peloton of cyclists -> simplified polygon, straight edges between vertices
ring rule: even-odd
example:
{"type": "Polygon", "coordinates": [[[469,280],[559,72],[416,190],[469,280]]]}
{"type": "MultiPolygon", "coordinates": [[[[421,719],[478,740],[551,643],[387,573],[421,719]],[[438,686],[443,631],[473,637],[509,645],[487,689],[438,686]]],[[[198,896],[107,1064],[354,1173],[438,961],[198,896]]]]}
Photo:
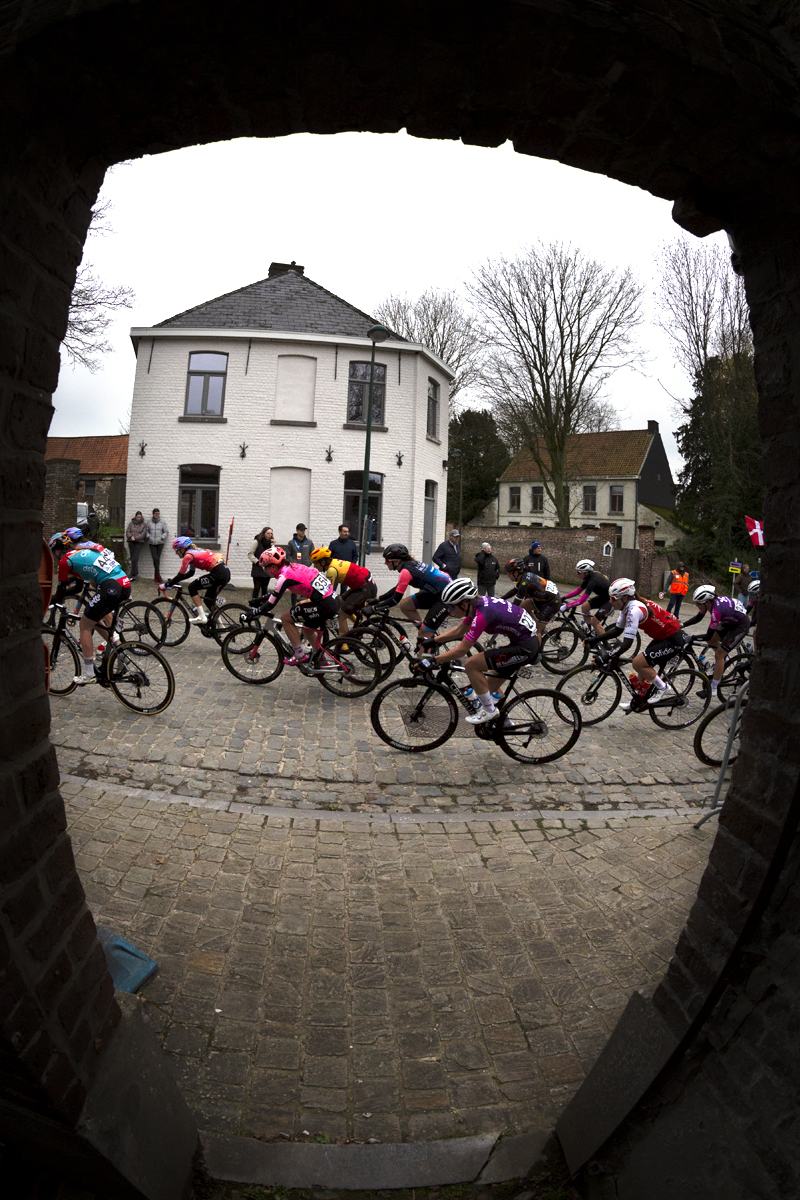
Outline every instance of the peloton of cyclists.
{"type": "Polygon", "coordinates": [[[501,597],[506,600],[513,600],[517,605],[533,615],[536,625],[540,640],[548,623],[559,610],[562,602],[560,594],[556,584],[528,569],[524,559],[515,558],[506,563],[504,569],[516,586],[501,597]]]}
{"type": "Polygon", "coordinates": [[[181,536],[173,540],[173,548],[182,561],[178,572],[170,579],[158,585],[159,591],[164,591],[192,577],[198,568],[204,573],[189,585],[189,594],[195,610],[195,617],[189,619],[190,624],[205,625],[208,619],[203,607],[203,600],[198,594],[201,589],[205,589],[205,602],[212,611],[220,590],[230,581],[230,570],[225,564],[223,555],[217,552],[197,547],[189,537],[181,536]]]}
{"type": "MultiPolygon", "coordinates": [[[[669,685],[658,673],[659,666],[680,651],[688,642],[688,637],[682,630],[680,620],[657,604],[638,595],[634,580],[622,577],[609,585],[610,606],[619,614],[615,625],[601,634],[595,634],[585,639],[585,645],[595,647],[603,641],[619,637],[622,629],[623,642],[612,656],[607,665],[615,669],[619,667],[621,657],[631,649],[638,630],[654,639],[631,662],[640,680],[654,685],[647,697],[647,703],[652,705],[664,698],[669,685]]],[[[631,702],[620,705],[622,711],[630,712],[631,702]]]]}
{"type": "Polygon", "coordinates": [[[727,596],[716,596],[716,587],[710,584],[702,584],[693,592],[693,601],[698,607],[698,612],[694,617],[684,622],[684,629],[699,623],[707,613],[710,617],[708,628],[704,636],[715,654],[715,664],[711,684],[712,696],[716,696],[723,672],[727,653],[738,645],[748,633],[750,626],[750,620],[744,606],[739,601],[727,596]]]}
{"type": "Polygon", "coordinates": [[[338,584],[343,588],[338,619],[339,631],[343,637],[348,631],[347,618],[377,596],[377,587],[368,569],[350,561],[333,558],[330,547],[324,546],[313,550],[310,556],[312,564],[331,581],[334,587],[338,584]]]}
{"type": "Polygon", "coordinates": [[[401,612],[417,626],[421,637],[435,633],[447,617],[448,612],[441,600],[442,593],[451,581],[450,576],[435,566],[414,559],[405,545],[400,543],[392,543],[384,549],[383,556],[388,569],[399,572],[399,579],[396,585],[377,599],[376,606],[389,607],[399,604],[401,612]],[[412,583],[420,590],[408,596],[404,595],[412,583]]]}
{"type": "Polygon", "coordinates": [[[339,613],[340,601],[334,594],[334,584],[315,567],[286,562],[286,553],[282,547],[276,546],[263,552],[259,559],[260,565],[275,581],[275,588],[261,605],[250,608],[253,615],[270,615],[285,592],[300,596],[304,599],[282,615],[282,627],[294,650],[293,656],[285,660],[285,665],[298,665],[306,661],[310,655],[301,648],[301,632],[312,645],[316,645],[319,631],[331,617],[339,613]]]}
{"type": "Polygon", "coordinates": [[[507,679],[523,665],[536,663],[539,651],[539,643],[533,618],[528,612],[504,599],[478,595],[477,585],[470,578],[460,578],[449,583],[440,596],[445,610],[462,619],[457,627],[422,643],[423,652],[422,665],[430,667],[460,659],[484,633],[494,634],[507,638],[507,643],[466,658],[465,668],[475,696],[480,703],[480,709],[466,718],[468,723],[479,724],[490,721],[498,715],[486,673],[488,669],[502,679],[507,679]],[[458,643],[454,648],[440,653],[431,653],[437,645],[453,640],[458,643]]]}
{"type": "Polygon", "coordinates": [[[576,565],[576,572],[582,580],[581,586],[565,595],[562,611],[573,609],[579,605],[586,621],[590,623],[597,634],[602,634],[606,631],[602,621],[612,610],[609,594],[609,581],[606,576],[596,571],[594,560],[582,559],[576,565]],[[572,599],[572,603],[566,602],[572,599]]]}
{"type": "Polygon", "coordinates": [[[70,585],[90,583],[97,589],[86,604],[80,619],[80,643],[83,660],[83,674],[75,677],[74,682],[82,687],[95,681],[93,633],[98,624],[111,626],[114,612],[131,596],[131,584],[126,572],[117,562],[112,552],[99,544],[86,540],[83,530],[76,526],[54,535],[48,543],[51,550],[64,549],[58,565],[57,586],[53,599],[53,604],[61,604],[70,590],[70,585]]]}

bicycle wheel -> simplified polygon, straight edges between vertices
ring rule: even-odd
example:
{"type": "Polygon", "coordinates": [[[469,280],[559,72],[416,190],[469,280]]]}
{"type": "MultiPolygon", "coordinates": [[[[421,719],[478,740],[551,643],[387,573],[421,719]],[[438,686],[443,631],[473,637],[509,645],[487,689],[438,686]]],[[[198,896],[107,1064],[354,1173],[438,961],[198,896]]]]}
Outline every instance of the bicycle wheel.
{"type": "Polygon", "coordinates": [[[82,674],[82,663],[78,652],[70,640],[63,635],[57,637],[55,629],[44,627],[41,631],[43,642],[49,653],[49,693],[56,695],[68,695],[76,689],[75,676],[82,674]]]}
{"type": "Polygon", "coordinates": [[[377,655],[367,644],[349,636],[345,638],[334,639],[320,649],[315,656],[313,666],[309,667],[323,687],[337,696],[354,697],[365,695],[376,686],[380,678],[381,668],[377,655]]]}
{"type": "Polygon", "coordinates": [[[118,610],[115,628],[122,642],[140,642],[152,645],[157,649],[163,645],[167,635],[166,627],[162,613],[150,603],[143,601],[127,601],[118,610]]]}
{"type": "Polygon", "coordinates": [[[674,729],[685,728],[693,724],[703,716],[710,704],[710,690],[706,677],[692,669],[682,669],[672,673],[669,677],[669,685],[667,691],[657,703],[647,706],[651,717],[656,724],[663,728],[674,729]]]}
{"type": "Polygon", "coordinates": [[[565,674],[584,664],[588,651],[584,645],[573,622],[561,621],[548,628],[542,638],[542,646],[539,661],[546,670],[554,674],[565,674]]]}
{"type": "MultiPolygon", "coordinates": [[[[716,707],[705,715],[700,722],[695,732],[693,746],[695,755],[706,765],[717,768],[721,766],[726,745],[728,741],[734,710],[733,704],[716,707]]],[[[728,762],[733,763],[738,756],[741,715],[746,706],[746,699],[742,704],[728,762]]]]}
{"type": "Polygon", "coordinates": [[[576,703],[580,711],[583,725],[590,726],[598,723],[610,716],[619,703],[622,692],[622,684],[617,674],[604,672],[591,664],[576,669],[562,678],[556,686],[558,693],[566,696],[576,703]]]}
{"type": "Polygon", "coordinates": [[[243,604],[234,602],[222,605],[214,609],[210,617],[211,631],[216,641],[221,645],[224,638],[233,630],[243,625],[242,616],[250,612],[249,608],[243,604]]]}
{"type": "Polygon", "coordinates": [[[284,655],[278,639],[263,629],[244,626],[237,626],[224,637],[221,648],[222,660],[229,671],[237,678],[248,684],[261,685],[272,681],[280,675],[284,667],[284,655]]]}
{"type": "Polygon", "coordinates": [[[748,680],[751,664],[750,660],[742,657],[730,668],[726,667],[718,686],[717,698],[720,703],[727,704],[735,699],[737,691],[748,680]]]}
{"type": "Polygon", "coordinates": [[[397,656],[391,638],[387,635],[369,626],[361,626],[351,632],[347,637],[356,637],[371,649],[377,656],[380,666],[379,682],[383,681],[391,675],[397,663],[397,656]]]}
{"type": "Polygon", "coordinates": [[[413,677],[388,684],[376,695],[371,706],[370,717],[373,728],[382,740],[396,749],[408,752],[420,752],[434,749],[449,740],[458,725],[458,707],[446,687],[413,677]]]}
{"type": "MultiPolygon", "coordinates": [[[[179,603],[175,603],[173,608],[173,601],[165,597],[161,597],[152,602],[152,608],[156,610],[164,622],[166,629],[166,635],[163,645],[170,647],[174,647],[184,642],[188,636],[190,628],[189,621],[189,615],[183,605],[179,603]]],[[[154,631],[150,630],[151,638],[154,631]]]]}
{"type": "Polygon", "coordinates": [[[133,711],[143,714],[152,715],[159,713],[168,707],[174,697],[175,689],[174,675],[166,659],[151,646],[134,642],[123,643],[107,652],[104,669],[105,680],[122,704],[133,711]]]}
{"type": "Polygon", "coordinates": [[[582,726],[581,712],[574,700],[560,691],[551,689],[535,689],[518,695],[503,709],[494,737],[500,747],[507,755],[520,762],[534,765],[547,763],[561,757],[569,751],[579,738],[582,726]]]}

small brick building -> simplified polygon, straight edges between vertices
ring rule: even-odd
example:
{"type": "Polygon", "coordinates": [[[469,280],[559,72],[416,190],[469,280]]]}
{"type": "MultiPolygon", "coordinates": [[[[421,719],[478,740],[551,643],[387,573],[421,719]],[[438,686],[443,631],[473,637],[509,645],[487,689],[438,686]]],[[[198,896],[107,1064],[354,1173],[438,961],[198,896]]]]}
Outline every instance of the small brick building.
{"type": "Polygon", "coordinates": [[[90,512],[95,511],[103,523],[121,526],[124,519],[128,442],[128,435],[48,438],[45,454],[46,472],[46,485],[44,507],[44,529],[46,534],[75,522],[77,503],[87,502],[90,512]]]}

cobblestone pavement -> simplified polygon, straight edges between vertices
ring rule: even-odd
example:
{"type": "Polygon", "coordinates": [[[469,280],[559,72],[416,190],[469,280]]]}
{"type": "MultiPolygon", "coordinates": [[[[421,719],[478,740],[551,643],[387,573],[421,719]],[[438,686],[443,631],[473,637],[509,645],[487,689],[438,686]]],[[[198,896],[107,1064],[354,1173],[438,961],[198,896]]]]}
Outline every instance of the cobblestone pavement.
{"type": "MultiPolygon", "coordinates": [[[[53,737],[63,769],[76,775],[144,787],[178,796],[211,796],[227,803],[354,811],[384,810],[390,812],[596,810],[623,811],[697,806],[713,792],[717,774],[699,763],[692,751],[693,730],[673,731],[659,729],[646,714],[617,713],[597,727],[586,728],[571,753],[551,764],[531,769],[510,759],[494,744],[478,740],[461,718],[457,735],[439,749],[420,755],[391,750],[372,730],[368,714],[374,693],[359,699],[339,699],[290,667],[273,684],[255,687],[240,682],[225,669],[217,645],[192,628],[185,644],[165,652],[176,674],[176,698],[163,715],[139,717],[122,707],[111,694],[87,687],[66,698],[52,697],[53,737]]],[[[554,686],[557,678],[537,667],[531,686],[554,686]]]]}
{"type": "MultiPolygon", "coordinates": [[[[277,808],[287,781],[263,781],[271,805],[232,804],[224,788],[251,754],[257,763],[261,744],[254,734],[282,716],[284,733],[268,735],[275,767],[318,766],[323,777],[340,751],[354,775],[363,757],[377,775],[397,775],[402,765],[378,766],[372,741],[358,757],[347,747],[356,708],[330,700],[305,681],[263,700],[219,677],[203,644],[185,655],[195,674],[182,673],[181,686],[192,695],[191,709],[140,729],[104,694],[74,697],[62,742],[95,741],[108,715],[120,744],[116,766],[110,743],[90,761],[110,776],[131,770],[140,758],[151,775],[132,775],[137,787],[66,775],[62,782],[78,865],[96,918],[158,959],[159,969],[142,996],[202,1128],[266,1137],[283,1135],[379,1141],[426,1140],[467,1133],[548,1129],[597,1056],[633,988],[650,988],[662,975],[701,876],[714,831],[712,822],[696,832],[692,812],[437,814],[297,812],[277,808]],[[141,785],[162,777],[164,787],[189,787],[229,755],[221,791],[181,797],[141,785]],[[235,739],[219,718],[229,707],[239,734],[235,739]]],[[[497,795],[512,771],[478,745],[464,770],[489,794],[497,795]]],[[[445,787],[425,801],[444,796],[459,758],[440,758],[435,768],[445,787]]],[[[649,763],[657,758],[655,729],[646,728],[649,763]]]]}

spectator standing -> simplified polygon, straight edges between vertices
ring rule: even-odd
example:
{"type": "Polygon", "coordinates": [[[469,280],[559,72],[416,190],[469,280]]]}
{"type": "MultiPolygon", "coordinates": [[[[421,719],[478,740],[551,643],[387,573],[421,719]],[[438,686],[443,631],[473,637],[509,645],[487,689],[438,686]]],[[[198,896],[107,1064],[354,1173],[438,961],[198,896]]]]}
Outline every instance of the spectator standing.
{"type": "Polygon", "coordinates": [[[496,583],[500,573],[500,563],[493,554],[490,543],[482,542],[480,550],[474,559],[477,564],[477,579],[479,595],[487,595],[494,598],[496,583]]]}
{"type": "Polygon", "coordinates": [[[162,578],[160,572],[160,561],[163,548],[169,537],[169,532],[167,524],[160,516],[159,508],[153,508],[152,513],[152,519],[146,522],[147,532],[154,569],[154,578],[156,583],[162,583],[162,578]]]}
{"type": "Polygon", "coordinates": [[[137,510],[126,529],[126,538],[128,542],[130,562],[130,576],[132,580],[138,578],[138,563],[141,547],[148,538],[147,525],[141,511],[137,510]]]}
{"type": "Polygon", "coordinates": [[[683,563],[679,563],[676,569],[672,570],[670,576],[670,596],[666,611],[672,613],[678,618],[683,597],[687,594],[688,588],[689,575],[683,563]]]}
{"type": "Polygon", "coordinates": [[[737,578],[738,595],[737,597],[740,603],[746,608],[750,600],[749,589],[750,585],[753,581],[750,571],[749,564],[743,563],[741,572],[737,578]]]}
{"type": "Polygon", "coordinates": [[[543,555],[541,543],[535,540],[531,542],[529,551],[525,556],[523,560],[529,572],[536,574],[548,580],[551,578],[548,559],[543,555]]]}
{"type": "Polygon", "coordinates": [[[273,547],[274,541],[273,529],[266,525],[260,532],[256,534],[248,552],[248,557],[252,564],[251,571],[251,576],[253,580],[253,588],[252,601],[254,605],[261,595],[267,595],[270,576],[261,565],[259,560],[262,553],[273,547]]]}
{"type": "Polygon", "coordinates": [[[343,524],[338,527],[339,537],[331,542],[329,547],[331,551],[332,558],[342,561],[357,562],[358,558],[358,547],[356,541],[350,537],[349,525],[343,524]]]}
{"type": "Polygon", "coordinates": [[[287,557],[290,563],[299,563],[308,566],[312,565],[310,556],[315,547],[313,542],[306,536],[306,526],[301,523],[297,524],[294,536],[287,546],[287,557]]]}
{"type": "Polygon", "coordinates": [[[450,530],[447,540],[443,541],[437,548],[432,557],[433,563],[450,576],[451,580],[457,578],[461,569],[460,531],[454,528],[450,530]]]}

